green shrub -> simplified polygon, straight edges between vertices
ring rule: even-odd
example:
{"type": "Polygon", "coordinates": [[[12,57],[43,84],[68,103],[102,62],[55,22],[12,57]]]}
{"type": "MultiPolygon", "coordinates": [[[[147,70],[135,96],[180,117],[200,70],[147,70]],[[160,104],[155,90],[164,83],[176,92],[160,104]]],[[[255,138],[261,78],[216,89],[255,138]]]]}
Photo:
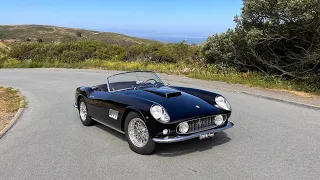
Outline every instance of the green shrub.
{"type": "Polygon", "coordinates": [[[164,63],[164,62],[173,63],[181,62],[181,61],[190,63],[202,61],[201,47],[199,46],[192,46],[187,44],[186,45],[184,41],[180,43],[163,44],[163,43],[142,44],[130,46],[127,51],[127,60],[133,61],[136,60],[147,60],[164,63]]]}
{"type": "Polygon", "coordinates": [[[6,60],[3,62],[3,68],[15,68],[20,67],[21,61],[20,61],[16,59],[11,58],[6,60]]]}
{"type": "Polygon", "coordinates": [[[30,59],[37,62],[41,62],[46,61],[51,62],[58,61],[66,63],[80,62],[89,59],[114,60],[126,60],[131,61],[142,60],[165,63],[163,62],[172,63],[176,63],[181,61],[191,63],[200,61],[202,57],[200,49],[200,46],[192,46],[185,44],[185,42],[169,44],[160,43],[144,44],[137,44],[127,47],[128,48],[114,44],[105,44],[101,42],[91,41],[74,41],[76,42],[58,43],[60,44],[48,43],[33,43],[17,44],[12,47],[8,54],[9,57],[21,60],[28,60],[30,59]]]}
{"type": "Polygon", "coordinates": [[[97,49],[93,54],[93,58],[101,59],[112,60],[124,60],[126,56],[126,49],[123,47],[119,45],[109,44],[111,45],[106,45],[102,48],[97,49]]]}
{"type": "Polygon", "coordinates": [[[3,63],[7,60],[7,56],[4,56],[0,55],[0,68],[4,67],[3,66],[3,63]]]}
{"type": "Polygon", "coordinates": [[[278,77],[284,78],[288,80],[303,81],[309,82],[310,84],[320,82],[320,65],[319,61],[320,47],[320,33],[319,29],[320,19],[320,1],[316,0],[301,0],[297,1],[287,0],[276,1],[272,0],[244,0],[244,5],[240,16],[235,17],[236,26],[235,29],[219,35],[214,35],[208,38],[203,48],[203,53],[208,63],[224,63],[234,67],[238,70],[243,72],[250,71],[259,72],[265,76],[278,77]]]}

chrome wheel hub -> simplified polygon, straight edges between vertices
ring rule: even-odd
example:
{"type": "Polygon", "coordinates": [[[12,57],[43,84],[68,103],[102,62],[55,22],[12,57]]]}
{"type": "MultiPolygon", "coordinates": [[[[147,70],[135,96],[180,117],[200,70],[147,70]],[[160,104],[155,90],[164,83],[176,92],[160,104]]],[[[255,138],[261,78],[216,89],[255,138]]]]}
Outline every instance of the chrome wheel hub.
{"type": "Polygon", "coordinates": [[[144,121],[139,118],[135,118],[131,120],[128,126],[128,130],[130,141],[137,147],[143,147],[147,144],[149,137],[149,135],[148,130],[144,121]]]}
{"type": "Polygon", "coordinates": [[[87,114],[87,110],[86,106],[84,102],[81,102],[80,105],[79,111],[81,120],[84,121],[86,120],[87,114]]]}

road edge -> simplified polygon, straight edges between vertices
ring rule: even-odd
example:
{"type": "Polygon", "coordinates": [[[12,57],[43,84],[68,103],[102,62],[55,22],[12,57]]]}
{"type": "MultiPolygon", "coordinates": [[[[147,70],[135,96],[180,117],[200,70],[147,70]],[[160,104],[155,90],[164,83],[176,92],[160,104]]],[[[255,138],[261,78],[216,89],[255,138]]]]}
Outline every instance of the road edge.
{"type": "Polygon", "coordinates": [[[26,108],[25,106],[24,108],[25,101],[26,103],[25,96],[24,97],[18,89],[18,95],[23,98],[22,99],[20,102],[20,106],[21,106],[18,110],[14,116],[11,120],[10,122],[5,128],[0,131],[0,139],[15,125],[23,113],[26,108]]]}
{"type": "Polygon", "coordinates": [[[253,96],[259,98],[261,98],[274,101],[279,102],[280,102],[293,105],[307,108],[316,110],[320,110],[320,106],[319,106],[308,104],[303,103],[299,102],[290,101],[282,99],[276,98],[271,97],[269,96],[253,93],[248,92],[244,91],[242,91],[239,93],[248,95],[253,96]]]}

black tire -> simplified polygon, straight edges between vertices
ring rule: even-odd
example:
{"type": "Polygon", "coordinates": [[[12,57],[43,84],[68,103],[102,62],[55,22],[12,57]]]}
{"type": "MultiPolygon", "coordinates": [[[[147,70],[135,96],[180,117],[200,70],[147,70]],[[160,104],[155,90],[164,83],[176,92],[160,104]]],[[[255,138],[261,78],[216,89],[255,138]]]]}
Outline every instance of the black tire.
{"type": "Polygon", "coordinates": [[[81,121],[84,126],[91,126],[95,123],[94,122],[89,115],[88,111],[87,106],[83,98],[82,97],[79,101],[78,106],[79,106],[78,111],[79,109],[79,116],[81,121]],[[80,113],[81,109],[81,105],[83,102],[86,109],[87,115],[86,113],[86,118],[84,119],[83,120],[80,113]]]}
{"type": "Polygon", "coordinates": [[[145,146],[141,147],[138,147],[134,145],[132,141],[131,141],[129,137],[128,128],[130,121],[131,121],[135,118],[138,118],[142,120],[143,122],[143,119],[138,113],[134,112],[130,112],[127,116],[125,120],[124,128],[125,132],[125,135],[130,148],[135,152],[139,154],[146,155],[148,155],[154,152],[156,148],[156,143],[153,141],[151,136],[149,132],[149,137],[147,142],[145,146]]]}

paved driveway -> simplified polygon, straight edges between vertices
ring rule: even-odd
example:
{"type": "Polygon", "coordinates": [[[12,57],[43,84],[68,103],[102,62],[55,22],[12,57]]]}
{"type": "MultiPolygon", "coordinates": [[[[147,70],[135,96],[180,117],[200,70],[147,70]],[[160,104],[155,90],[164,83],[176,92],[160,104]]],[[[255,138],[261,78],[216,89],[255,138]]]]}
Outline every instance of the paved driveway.
{"type": "Polygon", "coordinates": [[[194,140],[173,144],[160,145],[155,154],[148,156],[138,155],[130,150],[124,136],[101,125],[83,127],[73,106],[75,88],[82,85],[95,85],[103,82],[105,77],[110,75],[111,71],[99,72],[81,70],[53,69],[18,69],[16,70],[0,70],[0,85],[10,86],[19,88],[29,101],[29,106],[18,122],[0,141],[0,179],[128,179],[247,179],[320,179],[320,111],[255,97],[213,87],[209,81],[207,85],[181,82],[181,77],[173,76],[163,76],[166,82],[171,84],[205,89],[222,93],[230,102],[233,108],[231,120],[236,126],[219,134],[214,138],[206,140],[194,140]]]}

